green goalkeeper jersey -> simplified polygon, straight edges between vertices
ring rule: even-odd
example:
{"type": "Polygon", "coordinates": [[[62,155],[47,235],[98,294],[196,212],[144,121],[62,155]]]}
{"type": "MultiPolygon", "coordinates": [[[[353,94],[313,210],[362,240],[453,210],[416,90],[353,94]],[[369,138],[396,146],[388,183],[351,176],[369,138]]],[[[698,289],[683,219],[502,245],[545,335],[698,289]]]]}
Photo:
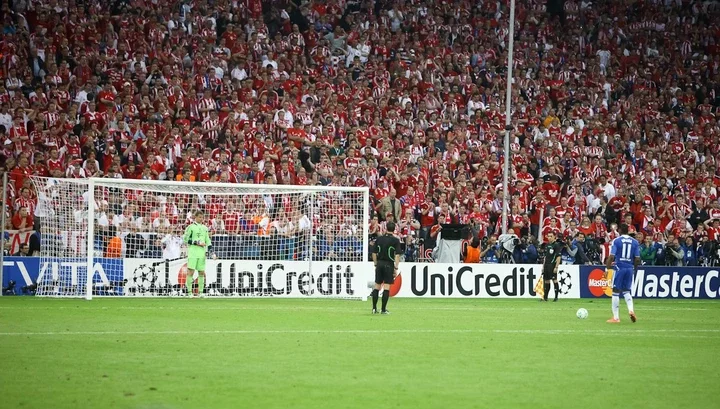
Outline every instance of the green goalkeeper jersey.
{"type": "Polygon", "coordinates": [[[206,254],[207,248],[212,244],[208,233],[208,229],[205,225],[198,223],[193,223],[187,227],[183,236],[183,240],[188,246],[188,253],[187,251],[188,258],[204,258],[206,254]],[[192,244],[194,242],[200,242],[205,244],[205,247],[192,244]]]}

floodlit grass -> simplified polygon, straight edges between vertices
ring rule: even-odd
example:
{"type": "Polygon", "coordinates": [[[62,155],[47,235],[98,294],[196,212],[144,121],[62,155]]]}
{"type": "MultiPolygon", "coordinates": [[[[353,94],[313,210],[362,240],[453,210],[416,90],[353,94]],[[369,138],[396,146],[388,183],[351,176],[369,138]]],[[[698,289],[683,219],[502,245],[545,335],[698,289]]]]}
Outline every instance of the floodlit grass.
{"type": "Polygon", "coordinates": [[[26,297],[1,297],[0,302],[0,408],[503,408],[717,408],[720,373],[720,302],[636,301],[639,323],[631,324],[622,305],[621,325],[608,324],[610,301],[562,300],[557,303],[539,303],[534,300],[471,300],[391,299],[392,316],[371,316],[369,302],[334,300],[241,299],[97,299],[92,301],[45,299],[26,297]],[[589,319],[579,321],[574,314],[579,306],[589,309],[589,319]]]}

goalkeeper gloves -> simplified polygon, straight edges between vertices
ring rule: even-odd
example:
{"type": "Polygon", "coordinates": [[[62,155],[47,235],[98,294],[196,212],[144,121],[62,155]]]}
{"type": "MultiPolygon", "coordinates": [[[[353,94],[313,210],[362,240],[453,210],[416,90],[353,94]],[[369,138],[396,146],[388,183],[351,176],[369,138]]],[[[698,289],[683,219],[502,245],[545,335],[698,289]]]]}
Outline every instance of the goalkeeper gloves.
{"type": "Polygon", "coordinates": [[[217,257],[213,250],[212,249],[212,245],[209,245],[207,249],[207,253],[212,259],[216,259],[217,257]]]}

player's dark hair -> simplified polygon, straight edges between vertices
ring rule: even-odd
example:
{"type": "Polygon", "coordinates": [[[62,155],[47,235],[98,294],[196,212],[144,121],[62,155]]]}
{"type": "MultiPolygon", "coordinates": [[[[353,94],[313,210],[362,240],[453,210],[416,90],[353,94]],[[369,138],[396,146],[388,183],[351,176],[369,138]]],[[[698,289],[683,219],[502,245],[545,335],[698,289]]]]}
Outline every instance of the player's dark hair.
{"type": "Polygon", "coordinates": [[[387,223],[386,227],[388,232],[394,232],[396,226],[394,222],[391,221],[387,223]]]}
{"type": "Polygon", "coordinates": [[[627,235],[629,231],[629,227],[627,224],[623,223],[618,226],[618,232],[622,235],[627,235]]]}
{"type": "Polygon", "coordinates": [[[200,216],[204,216],[204,212],[201,210],[196,210],[194,213],[194,217],[200,216]]]}

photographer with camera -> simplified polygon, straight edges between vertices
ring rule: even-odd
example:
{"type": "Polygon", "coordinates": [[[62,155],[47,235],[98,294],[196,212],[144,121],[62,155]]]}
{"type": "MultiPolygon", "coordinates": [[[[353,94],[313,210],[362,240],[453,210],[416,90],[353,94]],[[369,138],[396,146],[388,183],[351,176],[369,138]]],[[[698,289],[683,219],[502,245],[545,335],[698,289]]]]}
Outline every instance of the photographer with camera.
{"type": "Polygon", "coordinates": [[[665,264],[667,266],[683,266],[683,260],[685,255],[683,250],[680,244],[678,239],[673,235],[669,235],[668,240],[663,251],[665,264]]]}
{"type": "Polygon", "coordinates": [[[592,260],[587,256],[586,249],[586,236],[582,233],[577,233],[575,242],[578,248],[576,258],[576,264],[592,265],[592,260]]]}
{"type": "Polygon", "coordinates": [[[495,264],[499,263],[497,239],[495,236],[490,236],[483,239],[481,245],[482,250],[480,253],[480,257],[483,263],[488,263],[495,264]]]}
{"type": "Polygon", "coordinates": [[[573,242],[569,238],[562,235],[558,233],[556,243],[561,244],[561,264],[566,265],[571,265],[575,264],[575,256],[577,252],[577,246],[573,246],[573,242]]]}
{"type": "Polygon", "coordinates": [[[563,244],[562,257],[562,264],[567,264],[588,265],[592,263],[585,253],[585,235],[578,231],[574,239],[570,240],[567,238],[560,238],[557,240],[563,244]]]}
{"type": "Polygon", "coordinates": [[[698,266],[698,258],[697,245],[692,237],[686,237],[683,244],[681,246],[684,255],[683,262],[685,266],[698,266]]]}
{"type": "Polygon", "coordinates": [[[520,241],[520,244],[516,247],[514,256],[515,260],[520,263],[527,264],[538,264],[539,256],[535,238],[531,236],[523,236],[520,241]]]}

